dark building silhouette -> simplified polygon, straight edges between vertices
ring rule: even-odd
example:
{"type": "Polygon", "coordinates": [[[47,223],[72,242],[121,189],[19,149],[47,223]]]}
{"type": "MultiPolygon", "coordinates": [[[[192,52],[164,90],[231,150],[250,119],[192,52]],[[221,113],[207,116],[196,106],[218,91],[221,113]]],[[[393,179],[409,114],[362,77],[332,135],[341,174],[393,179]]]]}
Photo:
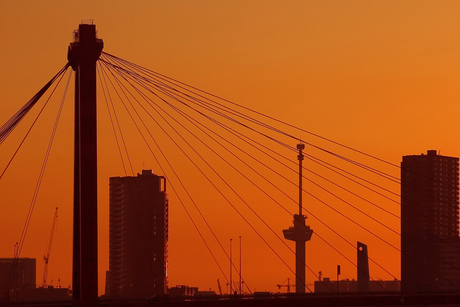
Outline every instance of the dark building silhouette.
{"type": "Polygon", "coordinates": [[[380,292],[400,292],[400,281],[395,279],[387,281],[381,280],[370,280],[369,265],[368,248],[366,244],[357,241],[357,280],[341,279],[343,280],[334,281],[327,277],[323,278],[320,275],[320,280],[314,282],[314,292],[317,293],[366,293],[371,292],[375,293],[380,292]]]}
{"type": "Polygon", "coordinates": [[[16,301],[18,291],[22,291],[25,289],[35,289],[36,285],[36,258],[0,258],[0,287],[2,300],[12,301],[16,301]]]}
{"type": "Polygon", "coordinates": [[[198,294],[198,287],[191,287],[184,285],[177,285],[177,286],[169,288],[168,291],[168,296],[171,298],[180,298],[194,296],[198,294]]]}
{"type": "MultiPolygon", "coordinates": [[[[314,292],[317,293],[362,293],[359,289],[359,281],[355,280],[343,279],[339,281],[333,280],[327,277],[326,277],[321,280],[314,282],[314,292]]],[[[373,280],[369,281],[368,286],[368,292],[372,293],[393,292],[400,292],[400,281],[395,279],[396,280],[373,280]]]]}
{"type": "Polygon", "coordinates": [[[42,287],[36,288],[36,258],[0,258],[0,292],[0,302],[8,301],[11,305],[14,302],[34,302],[69,301],[71,298],[71,293],[70,289],[58,287],[49,286],[45,288],[42,287]]]}
{"type": "Polygon", "coordinates": [[[106,295],[110,297],[137,298],[146,298],[155,295],[161,295],[167,293],[168,237],[168,203],[166,193],[166,179],[161,176],[154,175],[151,170],[144,170],[135,177],[110,177],[109,249],[109,271],[106,276],[106,295]]]}
{"type": "MultiPolygon", "coordinates": [[[[66,304],[72,299],[71,290],[67,288],[49,286],[46,288],[41,287],[37,288],[25,288],[24,290],[18,291],[17,300],[19,302],[38,302],[42,303],[47,302],[62,302],[66,304]]],[[[56,305],[56,303],[53,304],[56,305]]]]}
{"type": "Polygon", "coordinates": [[[458,200],[459,176],[459,159],[454,157],[441,156],[434,150],[428,150],[427,154],[404,156],[401,165],[401,291],[406,292],[422,292],[459,291],[460,279],[459,206],[458,200]]]}
{"type": "Polygon", "coordinates": [[[369,292],[369,287],[370,277],[369,272],[368,249],[366,245],[358,241],[357,246],[357,284],[359,292],[369,292]]]}

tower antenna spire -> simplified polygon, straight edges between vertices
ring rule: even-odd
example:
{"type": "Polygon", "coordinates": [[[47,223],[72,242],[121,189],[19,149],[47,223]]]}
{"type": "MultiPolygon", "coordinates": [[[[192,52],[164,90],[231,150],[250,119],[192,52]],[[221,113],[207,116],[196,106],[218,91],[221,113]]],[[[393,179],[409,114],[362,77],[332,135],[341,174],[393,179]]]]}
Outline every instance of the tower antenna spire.
{"type": "Polygon", "coordinates": [[[299,152],[298,156],[299,166],[299,215],[302,215],[302,162],[304,158],[304,156],[302,150],[305,149],[305,145],[303,143],[299,143],[297,146],[297,148],[299,152]]]}

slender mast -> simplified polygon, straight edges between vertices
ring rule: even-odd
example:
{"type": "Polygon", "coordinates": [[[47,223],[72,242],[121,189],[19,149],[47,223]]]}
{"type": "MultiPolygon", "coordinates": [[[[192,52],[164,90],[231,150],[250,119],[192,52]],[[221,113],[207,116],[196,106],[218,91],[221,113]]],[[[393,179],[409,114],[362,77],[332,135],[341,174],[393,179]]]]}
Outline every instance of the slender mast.
{"type": "Polygon", "coordinates": [[[232,264],[233,266],[232,261],[232,239],[230,239],[230,283],[229,281],[230,285],[229,290],[230,294],[229,292],[230,295],[233,294],[232,279],[232,264]]]}
{"type": "Polygon", "coordinates": [[[299,144],[298,143],[297,148],[299,151],[298,157],[299,163],[299,215],[302,215],[302,162],[304,158],[302,151],[305,147],[305,145],[303,144],[299,144]]]}
{"type": "Polygon", "coordinates": [[[242,241],[241,236],[239,236],[240,244],[240,259],[239,276],[239,294],[242,295],[242,241]]]}

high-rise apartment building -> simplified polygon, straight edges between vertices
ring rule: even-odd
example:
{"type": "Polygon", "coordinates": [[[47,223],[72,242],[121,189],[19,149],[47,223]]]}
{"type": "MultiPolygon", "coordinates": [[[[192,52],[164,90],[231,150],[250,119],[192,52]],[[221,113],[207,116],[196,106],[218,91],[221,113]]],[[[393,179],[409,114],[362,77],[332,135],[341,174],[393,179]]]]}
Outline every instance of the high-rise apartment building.
{"type": "Polygon", "coordinates": [[[454,157],[441,156],[434,150],[428,150],[427,154],[404,156],[401,165],[401,291],[406,292],[423,292],[460,291],[460,255],[459,232],[459,159],[454,157]]]}
{"type": "Polygon", "coordinates": [[[155,295],[165,294],[167,290],[168,248],[168,204],[166,192],[166,181],[165,177],[154,175],[151,170],[143,170],[141,174],[131,177],[110,177],[109,239],[109,271],[106,277],[106,295],[112,297],[135,298],[145,298],[155,295]]]}

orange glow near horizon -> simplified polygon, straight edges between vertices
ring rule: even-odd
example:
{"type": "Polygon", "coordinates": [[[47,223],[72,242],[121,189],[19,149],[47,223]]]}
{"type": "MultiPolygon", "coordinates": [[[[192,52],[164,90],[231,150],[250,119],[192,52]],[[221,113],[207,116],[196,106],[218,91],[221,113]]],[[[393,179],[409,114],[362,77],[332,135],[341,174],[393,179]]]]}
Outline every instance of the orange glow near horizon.
{"type": "MultiPolygon", "coordinates": [[[[122,1],[71,1],[64,3],[45,0],[39,2],[0,2],[2,45],[0,51],[0,125],[4,123],[38,91],[66,62],[67,48],[80,21],[89,17],[95,20],[99,38],[104,40],[104,51],[278,119],[398,165],[403,155],[426,153],[428,149],[440,150],[442,155],[460,157],[459,130],[460,39],[458,33],[460,5],[459,1],[339,1],[239,1],[224,3],[213,1],[140,1],[128,5],[122,1]]],[[[349,196],[343,187],[399,216],[398,196],[384,202],[368,190],[345,181],[341,176],[305,158],[305,176],[319,185],[304,180],[305,189],[314,195],[303,194],[308,223],[315,232],[307,247],[307,285],[312,289],[317,274],[335,279],[336,265],[341,265],[343,278],[356,279],[356,267],[326,244],[323,238],[352,261],[356,263],[356,250],[332,232],[339,233],[356,246],[356,240],[367,244],[370,257],[384,269],[370,261],[370,278],[388,280],[400,277],[399,236],[384,226],[399,232],[399,220],[361,199],[349,196]],[[381,222],[377,224],[321,188],[325,187],[381,222]],[[317,173],[340,185],[334,187],[311,172],[317,173]],[[369,229],[385,239],[392,247],[364,230],[369,229]],[[319,220],[326,222],[334,231],[326,227],[319,220]],[[330,205],[335,211],[322,204],[320,200],[330,205]],[[357,223],[344,219],[341,213],[357,223]]],[[[59,207],[59,216],[49,263],[48,284],[65,287],[71,286],[72,233],[73,131],[73,85],[72,81],[21,256],[37,258],[37,285],[42,281],[44,254],[48,244],[55,207],[59,207]]],[[[157,126],[152,124],[151,129],[227,252],[232,237],[234,262],[239,264],[237,240],[241,235],[243,244],[243,278],[252,291],[282,291],[275,286],[295,276],[228,204],[157,126]]],[[[217,291],[218,277],[225,291],[225,279],[198,235],[171,186],[175,188],[206,239],[227,276],[229,267],[226,257],[174,176],[169,176],[169,287],[181,284],[217,291]]],[[[67,73],[36,127],[0,182],[0,258],[13,257],[13,245],[19,240],[67,78],[67,73]]],[[[103,94],[98,80],[99,222],[99,293],[104,295],[105,273],[108,269],[108,177],[125,175],[113,134],[103,94]]],[[[292,224],[292,216],[212,153],[199,141],[187,136],[190,142],[279,236],[292,224]]],[[[288,265],[294,270],[294,256],[286,247],[216,175],[205,171],[288,265]]],[[[151,168],[155,174],[164,175],[127,116],[120,117],[135,174],[151,168]]],[[[291,128],[285,130],[303,140],[399,177],[399,168],[381,163],[291,128]]],[[[47,93],[0,148],[0,169],[1,173],[45,99],[47,93]]],[[[307,146],[304,153],[323,159],[399,194],[399,185],[364,171],[307,146]]],[[[244,172],[292,213],[296,213],[296,203],[253,174],[228,152],[220,151],[228,162],[244,172]]],[[[237,145],[297,184],[297,174],[274,163],[245,144],[237,145]]],[[[295,200],[298,194],[296,186],[274,178],[271,171],[254,164],[262,174],[295,200]]],[[[276,147],[296,171],[296,152],[276,147]]],[[[188,150],[200,168],[207,166],[188,150]]],[[[296,141],[284,138],[293,148],[296,141]]],[[[293,242],[285,242],[293,250],[293,242]]],[[[274,144],[263,140],[268,147],[274,144]]]]}

